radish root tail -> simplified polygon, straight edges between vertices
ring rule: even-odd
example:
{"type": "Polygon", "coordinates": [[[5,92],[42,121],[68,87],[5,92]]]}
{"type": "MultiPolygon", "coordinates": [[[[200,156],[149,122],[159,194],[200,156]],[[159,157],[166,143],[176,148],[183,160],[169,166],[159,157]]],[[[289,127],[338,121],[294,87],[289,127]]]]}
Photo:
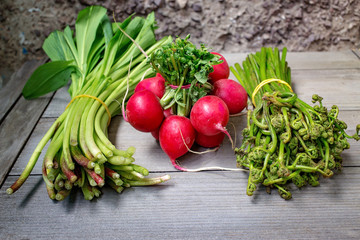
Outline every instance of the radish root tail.
{"type": "Polygon", "coordinates": [[[213,149],[211,149],[201,152],[194,151],[189,148],[186,143],[181,130],[179,127],[179,131],[184,144],[189,152],[196,154],[200,154],[199,155],[203,154],[217,151],[220,147],[219,146],[213,149]]]}
{"type": "Polygon", "coordinates": [[[147,75],[148,71],[153,70],[150,68],[148,68],[144,73],[140,81],[140,82],[144,80],[146,75],[147,75]]]}
{"type": "Polygon", "coordinates": [[[205,167],[194,169],[188,169],[183,167],[178,164],[176,159],[171,159],[171,162],[173,166],[177,169],[181,171],[188,172],[192,172],[209,171],[213,170],[224,171],[244,171],[248,172],[249,171],[248,169],[238,168],[228,168],[215,166],[209,167],[205,167]]]}
{"type": "Polygon", "coordinates": [[[176,159],[171,159],[171,162],[173,166],[177,169],[181,171],[188,171],[188,169],[182,167],[177,163],[176,159]]]}
{"type": "Polygon", "coordinates": [[[232,149],[234,149],[234,143],[232,138],[228,131],[227,131],[225,127],[224,127],[220,124],[217,125],[217,129],[218,129],[222,132],[226,134],[230,141],[232,146],[232,149]]]}
{"type": "Polygon", "coordinates": [[[247,111],[242,111],[242,112],[235,114],[230,115],[230,117],[235,117],[245,115],[247,115],[247,111]]]}
{"type": "MultiPolygon", "coordinates": [[[[236,135],[236,126],[231,122],[229,123],[233,126],[234,132],[234,146],[236,146],[236,138],[237,140],[236,135]]],[[[234,150],[234,147],[233,148],[234,150]]]]}
{"type": "Polygon", "coordinates": [[[122,101],[122,114],[125,121],[128,122],[128,119],[126,115],[125,108],[125,100],[127,96],[129,89],[130,72],[132,61],[132,57],[131,57],[129,65],[127,80],[127,86],[125,94],[122,101]]]}
{"type": "MultiPolygon", "coordinates": [[[[181,166],[177,163],[176,159],[171,159],[171,162],[174,167],[179,170],[187,172],[193,172],[208,171],[212,170],[231,171],[248,171],[247,169],[233,168],[218,167],[218,166],[207,167],[192,169],[188,169],[181,166]]],[[[197,154],[202,154],[206,153],[213,152],[219,149],[219,147],[217,147],[214,149],[209,150],[202,152],[198,152],[190,150],[186,143],[181,131],[180,127],[179,126],[179,131],[181,135],[183,141],[188,151],[197,154]]],[[[232,139],[231,140],[232,142],[232,139]]]]}

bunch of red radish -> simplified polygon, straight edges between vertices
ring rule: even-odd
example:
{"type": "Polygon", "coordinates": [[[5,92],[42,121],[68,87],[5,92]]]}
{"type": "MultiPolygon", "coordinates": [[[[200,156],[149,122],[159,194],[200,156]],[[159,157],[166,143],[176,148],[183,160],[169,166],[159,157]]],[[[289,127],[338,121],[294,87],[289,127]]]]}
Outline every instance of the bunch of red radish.
{"type": "Polygon", "coordinates": [[[131,96],[127,104],[125,119],[136,129],[143,132],[150,132],[160,143],[161,148],[169,157],[175,168],[184,171],[188,170],[176,164],[175,160],[189,151],[195,142],[199,145],[207,148],[218,147],[223,141],[226,134],[232,143],[231,137],[225,128],[229,120],[229,116],[240,113],[247,105],[247,94],[244,88],[237,82],[228,78],[230,73],[228,64],[224,57],[218,53],[212,52],[212,53],[220,56],[223,63],[213,66],[214,71],[209,74],[209,82],[213,85],[213,89],[211,93],[199,99],[192,107],[189,118],[172,114],[170,109],[164,110],[159,102],[165,91],[165,79],[159,74],[152,78],[145,79],[138,84],[135,89],[135,93],[131,96]]]}

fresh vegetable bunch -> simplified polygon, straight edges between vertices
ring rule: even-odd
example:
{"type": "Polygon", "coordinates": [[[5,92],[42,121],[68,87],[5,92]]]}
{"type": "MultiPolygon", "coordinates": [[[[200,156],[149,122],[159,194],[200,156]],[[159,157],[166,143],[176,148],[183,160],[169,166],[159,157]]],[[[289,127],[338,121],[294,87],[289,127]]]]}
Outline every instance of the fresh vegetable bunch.
{"type": "Polygon", "coordinates": [[[155,27],[154,13],[149,14],[147,18],[129,17],[120,24],[111,24],[104,7],[92,6],[80,11],[75,26],[75,38],[70,27],[51,33],[44,43],[43,49],[52,61],[39,67],[30,78],[22,91],[25,98],[34,98],[55,90],[66,85],[71,77],[71,84],[69,90],[72,99],[67,108],[54,123],[37,146],[21,176],[11,187],[7,189],[7,193],[11,194],[21,187],[29,175],[46,144],[50,142],[44,158],[42,173],[50,199],[63,200],[75,186],[81,188],[86,199],[90,200],[100,194],[100,189],[106,183],[119,192],[125,187],[156,184],[169,179],[168,175],[157,178],[144,178],[150,173],[144,168],[134,164],[133,156],[135,148],[131,147],[126,150],[120,150],[115,147],[108,138],[107,128],[112,117],[121,112],[121,103],[127,89],[132,90],[142,78],[151,76],[150,67],[146,60],[146,56],[162,45],[172,41],[171,37],[166,37],[156,42],[154,31],[155,27]]]}
{"type": "Polygon", "coordinates": [[[145,79],[136,86],[135,93],[128,101],[125,116],[131,125],[139,131],[150,132],[158,139],[163,150],[170,158],[172,163],[178,170],[190,171],[178,165],[175,160],[189,151],[195,142],[204,147],[218,147],[222,142],[226,134],[232,140],[225,127],[228,122],[230,113],[235,114],[240,112],[246,107],[247,97],[245,90],[239,83],[229,79],[229,67],[224,57],[217,53],[209,52],[203,44],[198,48],[188,40],[190,35],[184,39],[178,38],[174,42],[164,45],[153,52],[149,58],[152,67],[157,74],[154,78],[145,79]]]}
{"type": "Polygon", "coordinates": [[[357,126],[356,133],[352,137],[344,133],[347,127],[346,123],[338,119],[339,109],[335,104],[329,111],[322,103],[322,98],[314,93],[311,101],[318,104],[311,106],[300,99],[291,91],[291,72],[286,61],[286,47],[282,51],[281,58],[277,48],[262,48],[261,51],[249,55],[240,67],[238,63],[230,69],[239,81],[245,88],[249,96],[253,100],[254,110],[248,110],[247,121],[247,127],[243,131],[243,141],[241,146],[235,149],[238,166],[248,168],[249,174],[247,189],[247,195],[252,196],[258,184],[262,184],[270,188],[276,187],[281,197],[285,199],[290,199],[292,195],[287,189],[288,183],[292,182],[299,188],[308,184],[315,186],[319,185],[319,176],[331,177],[335,171],[340,170],[342,166],[341,152],[350,147],[347,139],[352,138],[356,140],[360,139],[359,135],[360,125],[357,126]]]}

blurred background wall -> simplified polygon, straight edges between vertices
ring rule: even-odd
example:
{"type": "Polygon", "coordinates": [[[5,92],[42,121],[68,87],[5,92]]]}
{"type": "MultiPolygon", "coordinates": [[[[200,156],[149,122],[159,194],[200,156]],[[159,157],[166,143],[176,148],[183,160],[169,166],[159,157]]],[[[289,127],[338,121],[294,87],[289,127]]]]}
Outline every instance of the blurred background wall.
{"type": "Polygon", "coordinates": [[[67,25],[74,26],[77,14],[82,9],[89,5],[102,5],[108,9],[110,17],[114,11],[117,21],[121,21],[133,13],[142,17],[154,10],[159,27],[156,32],[159,38],[165,35],[184,36],[191,34],[190,40],[197,44],[202,42],[215,51],[226,52],[246,52],[257,50],[262,46],[271,46],[286,47],[291,51],[331,51],[346,50],[360,46],[360,0],[276,0],[272,1],[258,0],[249,1],[241,0],[128,0],[53,0],[49,1],[41,0],[0,0],[0,71],[3,81],[27,60],[46,56],[41,48],[43,41],[52,31],[63,28],[67,25]]]}

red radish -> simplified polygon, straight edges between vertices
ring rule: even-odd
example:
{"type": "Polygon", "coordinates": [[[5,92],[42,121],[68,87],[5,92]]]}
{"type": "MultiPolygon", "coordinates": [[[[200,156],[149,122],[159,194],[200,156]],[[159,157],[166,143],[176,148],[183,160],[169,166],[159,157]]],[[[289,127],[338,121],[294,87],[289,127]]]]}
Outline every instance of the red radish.
{"type": "MultiPolygon", "coordinates": [[[[166,118],[172,115],[173,115],[171,108],[167,108],[169,109],[163,110],[164,118],[166,118]]],[[[157,129],[151,132],[151,135],[157,140],[159,140],[159,132],[160,128],[157,129]]]]}
{"type": "Polygon", "coordinates": [[[217,81],[216,81],[213,86],[214,88],[212,93],[216,96],[220,97],[226,104],[229,110],[230,115],[231,114],[236,114],[241,112],[247,105],[247,101],[248,97],[246,92],[242,85],[239,83],[233,80],[229,79],[221,79],[217,81]]]}
{"type": "Polygon", "coordinates": [[[170,116],[173,115],[172,110],[173,109],[169,108],[165,110],[164,109],[164,114],[165,118],[170,116]]]}
{"type": "Polygon", "coordinates": [[[204,135],[208,136],[212,136],[218,134],[222,132],[226,134],[229,138],[232,144],[233,143],[232,139],[230,135],[225,128],[228,122],[229,118],[229,111],[224,101],[219,98],[218,96],[209,95],[201,98],[196,102],[192,108],[190,115],[190,120],[192,124],[196,131],[204,135]]]}
{"type": "Polygon", "coordinates": [[[157,140],[159,140],[159,128],[151,132],[151,135],[157,140]]]}
{"type": "Polygon", "coordinates": [[[161,74],[160,73],[156,73],[156,77],[158,77],[164,79],[164,82],[165,80],[161,74]]]}
{"type": "Polygon", "coordinates": [[[148,90],[143,90],[133,94],[130,98],[127,104],[126,109],[126,116],[129,123],[136,129],[143,132],[150,132],[155,130],[160,127],[164,117],[163,110],[161,106],[158,98],[155,94],[148,90]]]}
{"type": "Polygon", "coordinates": [[[230,69],[228,64],[225,58],[220,54],[216,52],[211,52],[211,54],[218,55],[220,56],[220,60],[224,60],[223,61],[221,64],[213,65],[213,67],[214,71],[209,74],[209,81],[213,83],[220,79],[225,79],[229,77],[230,73],[230,69]]]}
{"type": "Polygon", "coordinates": [[[184,171],[188,170],[176,164],[175,160],[179,157],[187,153],[192,146],[195,140],[195,136],[196,134],[194,129],[189,119],[185,117],[176,115],[173,115],[166,118],[162,124],[160,128],[159,137],[160,145],[163,150],[169,157],[174,167],[178,169],[184,171]]]}
{"type": "Polygon", "coordinates": [[[207,136],[198,132],[197,132],[195,140],[195,142],[199,145],[203,147],[210,148],[217,147],[222,143],[225,136],[225,134],[221,132],[221,133],[211,136],[207,136]]]}
{"type": "MultiPolygon", "coordinates": [[[[189,119],[185,117],[176,115],[173,115],[166,118],[161,125],[160,129],[159,136],[160,145],[163,150],[169,157],[174,167],[179,170],[184,171],[195,172],[209,170],[225,170],[242,171],[245,169],[238,169],[218,167],[218,166],[198,168],[196,169],[188,169],[180,166],[176,163],[176,159],[181,156],[185,154],[189,151],[194,152],[190,150],[195,140],[196,133],[189,119]]],[[[201,152],[201,154],[206,152],[201,152]]]]}
{"type": "Polygon", "coordinates": [[[159,73],[159,77],[158,75],[155,77],[145,79],[139,82],[135,88],[135,93],[145,89],[150,91],[154,93],[157,97],[161,98],[164,94],[165,90],[165,80],[159,73]]]}

